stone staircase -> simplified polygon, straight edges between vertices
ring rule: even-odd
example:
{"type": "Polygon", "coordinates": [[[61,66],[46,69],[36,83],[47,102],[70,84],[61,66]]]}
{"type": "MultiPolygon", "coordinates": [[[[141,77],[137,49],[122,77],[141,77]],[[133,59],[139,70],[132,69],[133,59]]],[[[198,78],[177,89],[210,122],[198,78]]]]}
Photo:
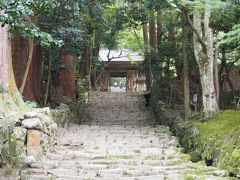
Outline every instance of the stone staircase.
{"type": "Polygon", "coordinates": [[[173,136],[167,127],[156,124],[152,115],[144,108],[144,100],[142,96],[136,93],[93,93],[88,106],[89,118],[84,121],[81,125],[73,125],[59,130],[57,144],[53,149],[49,151],[41,162],[33,164],[30,168],[22,170],[20,176],[22,180],[50,180],[54,179],[61,180],[86,180],[95,179],[118,180],[163,180],[167,179],[171,180],[184,179],[227,179],[216,175],[223,175],[224,173],[211,167],[207,167],[202,163],[195,164],[190,161],[188,155],[181,153],[177,138],[173,136]]]}

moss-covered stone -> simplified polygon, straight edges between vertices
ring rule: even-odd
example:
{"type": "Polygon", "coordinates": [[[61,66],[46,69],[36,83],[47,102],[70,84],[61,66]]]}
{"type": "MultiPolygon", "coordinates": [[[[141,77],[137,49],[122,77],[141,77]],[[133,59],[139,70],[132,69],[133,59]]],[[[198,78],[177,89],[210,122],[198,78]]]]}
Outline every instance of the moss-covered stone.
{"type": "Polygon", "coordinates": [[[181,154],[180,157],[180,159],[188,161],[189,160],[191,160],[191,155],[187,154],[181,154]]]}
{"type": "Polygon", "coordinates": [[[197,152],[196,151],[192,151],[191,153],[190,151],[191,161],[194,162],[198,162],[202,160],[201,157],[201,155],[197,152]]]}
{"type": "Polygon", "coordinates": [[[189,175],[197,175],[199,177],[200,176],[204,176],[204,174],[205,174],[203,170],[195,169],[189,169],[185,170],[181,173],[186,177],[189,175]]]}
{"type": "Polygon", "coordinates": [[[72,123],[76,124],[80,124],[82,121],[82,120],[87,118],[86,108],[86,104],[84,100],[77,100],[75,101],[74,101],[69,104],[62,104],[57,108],[53,110],[51,110],[51,115],[56,123],[59,125],[63,126],[63,125],[72,123]]]}
{"type": "Polygon", "coordinates": [[[160,123],[164,125],[170,126],[171,130],[175,135],[179,137],[181,144],[185,150],[186,153],[190,153],[192,161],[196,162],[200,160],[204,160],[209,165],[213,165],[219,168],[225,169],[232,174],[236,176],[240,177],[240,111],[234,110],[229,110],[221,112],[215,115],[211,118],[207,120],[203,119],[201,114],[193,118],[188,121],[184,121],[181,117],[182,113],[181,109],[176,110],[170,109],[166,109],[163,103],[160,103],[159,97],[155,94],[159,92],[153,92],[151,103],[152,108],[156,115],[160,123]]]}
{"type": "Polygon", "coordinates": [[[84,100],[81,100],[77,101],[73,101],[70,105],[70,109],[72,116],[72,123],[79,124],[83,121],[82,120],[86,118],[87,117],[86,108],[86,104],[84,100]]]}

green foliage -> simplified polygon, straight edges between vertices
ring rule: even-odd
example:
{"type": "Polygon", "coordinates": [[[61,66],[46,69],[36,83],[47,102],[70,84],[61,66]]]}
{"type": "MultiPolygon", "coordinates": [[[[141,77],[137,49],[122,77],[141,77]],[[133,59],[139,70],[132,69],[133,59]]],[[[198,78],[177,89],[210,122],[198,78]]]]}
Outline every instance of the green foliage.
{"type": "Polygon", "coordinates": [[[168,0],[168,1],[171,5],[171,6],[176,8],[179,7],[183,6],[188,8],[189,9],[197,9],[201,11],[204,11],[206,8],[211,9],[219,9],[229,7],[227,6],[231,3],[227,2],[226,2],[219,0],[182,0],[178,1],[174,0],[168,0]]]}
{"type": "Polygon", "coordinates": [[[12,167],[16,166],[18,161],[18,157],[16,151],[16,140],[14,136],[10,127],[9,127],[7,131],[5,132],[0,132],[0,140],[1,140],[3,144],[0,144],[0,158],[1,158],[0,162],[9,164],[12,167]]]}
{"type": "Polygon", "coordinates": [[[33,108],[37,108],[38,106],[38,104],[34,101],[27,101],[25,102],[27,106],[31,109],[33,108]]]}
{"type": "Polygon", "coordinates": [[[0,85],[0,94],[3,94],[8,93],[8,88],[6,86],[2,85],[0,85]]]}
{"type": "MultiPolygon", "coordinates": [[[[125,48],[129,48],[140,52],[146,59],[141,69],[146,70],[150,64],[158,90],[162,92],[163,97],[170,99],[174,96],[177,103],[181,102],[182,97],[178,90],[172,90],[172,84],[176,84],[176,79],[181,79],[183,68],[182,61],[183,57],[182,50],[182,34],[181,30],[182,26],[180,15],[182,9],[186,9],[191,18],[194,9],[203,10],[209,7],[212,11],[211,28],[216,32],[225,33],[220,48],[227,48],[227,59],[235,59],[239,58],[239,32],[240,26],[238,25],[239,5],[236,1],[204,0],[126,0],[122,1],[118,0],[97,1],[81,0],[76,1],[72,0],[67,1],[63,0],[50,0],[46,1],[42,0],[2,0],[0,3],[0,9],[4,11],[0,16],[0,21],[2,25],[8,25],[12,33],[21,35],[30,38],[35,38],[43,48],[45,67],[48,66],[49,59],[53,59],[51,72],[53,83],[57,82],[60,69],[68,70],[69,69],[61,64],[61,55],[66,52],[75,55],[79,68],[83,54],[86,48],[96,49],[103,46],[110,49],[125,48]],[[151,50],[150,46],[143,43],[142,25],[147,23],[153,18],[161,21],[161,31],[157,34],[161,36],[161,41],[158,45],[158,53],[144,51],[147,49],[151,50]],[[156,15],[160,9],[162,15],[156,15]],[[149,12],[154,12],[155,17],[149,12]]],[[[97,54],[90,58],[92,66],[96,66],[98,73],[102,72],[104,66],[97,59],[97,54]]],[[[192,43],[190,41],[190,69],[196,68],[196,62],[194,58],[192,43]]],[[[191,33],[189,39],[193,38],[191,33]]]]}
{"type": "Polygon", "coordinates": [[[81,29],[79,29],[80,25],[81,18],[80,15],[81,3],[79,2],[70,1],[66,2],[61,0],[59,0],[58,3],[54,2],[54,4],[51,8],[49,13],[47,14],[40,14],[38,18],[39,26],[42,29],[52,35],[55,39],[59,39],[63,41],[64,42],[64,46],[62,47],[64,50],[72,52],[73,54],[77,53],[76,51],[82,43],[79,43],[84,40],[82,40],[83,33],[81,29]]]}
{"type": "Polygon", "coordinates": [[[8,25],[10,28],[10,32],[14,34],[20,34],[26,37],[30,37],[30,38],[34,37],[39,40],[41,45],[44,46],[49,46],[53,44],[57,46],[61,46],[62,45],[62,41],[57,40],[53,38],[50,34],[45,32],[40,29],[35,21],[35,16],[38,16],[40,12],[41,13],[47,13],[46,9],[50,6],[51,6],[50,1],[45,2],[45,1],[38,0],[40,1],[31,1],[27,0],[13,1],[4,0],[0,2],[0,9],[2,9],[4,13],[0,15],[0,20],[1,26],[3,26],[8,25]]]}
{"type": "Polygon", "coordinates": [[[240,24],[236,24],[229,32],[225,34],[222,41],[221,42],[222,44],[229,45],[232,47],[233,46],[236,48],[234,49],[238,51],[238,55],[239,54],[240,48],[240,35],[239,37],[240,31],[240,24]]]}
{"type": "Polygon", "coordinates": [[[189,169],[182,171],[181,175],[182,173],[184,176],[184,180],[195,180],[197,175],[198,177],[198,179],[206,179],[205,176],[206,170],[194,169],[189,169]]]}
{"type": "Polygon", "coordinates": [[[227,110],[229,111],[225,111],[218,114],[207,122],[200,125],[201,131],[203,131],[203,136],[208,137],[221,136],[227,133],[234,132],[240,127],[240,115],[239,111],[227,110]]]}
{"type": "Polygon", "coordinates": [[[63,126],[66,124],[81,124],[81,123],[84,119],[88,118],[86,110],[86,103],[82,100],[77,100],[67,105],[65,105],[59,109],[53,110],[52,112],[52,116],[54,120],[59,126],[63,126]]]}
{"type": "Polygon", "coordinates": [[[230,111],[225,111],[218,114],[214,117],[210,119],[205,122],[200,122],[192,121],[191,123],[193,127],[198,128],[199,132],[197,136],[195,136],[189,131],[184,132],[184,138],[187,143],[183,144],[186,149],[194,154],[193,158],[197,154],[201,155],[202,159],[213,161],[218,167],[223,168],[235,174],[240,174],[240,155],[239,157],[240,143],[239,139],[240,131],[239,132],[240,124],[240,115],[239,111],[228,110],[230,111]]]}
{"type": "Polygon", "coordinates": [[[134,51],[138,51],[142,56],[143,54],[144,46],[143,37],[142,33],[141,26],[140,26],[136,28],[138,29],[128,29],[120,32],[117,39],[118,39],[118,49],[130,49],[134,51]]]}
{"type": "Polygon", "coordinates": [[[191,161],[194,162],[198,162],[202,160],[201,156],[198,152],[194,151],[192,151],[191,153],[190,151],[191,161]]]}
{"type": "Polygon", "coordinates": [[[70,104],[70,109],[71,113],[75,116],[72,118],[71,117],[72,121],[68,123],[81,124],[82,121],[87,118],[86,105],[84,101],[75,101],[70,104]]]}
{"type": "Polygon", "coordinates": [[[226,8],[222,8],[218,9],[212,13],[212,17],[211,21],[212,26],[215,30],[220,31],[227,33],[228,32],[232,29],[234,25],[238,24],[239,15],[240,11],[240,6],[233,2],[232,3],[232,4],[227,5],[227,7],[226,8]]]}
{"type": "Polygon", "coordinates": [[[190,153],[192,162],[196,162],[204,160],[208,163],[228,171],[235,175],[240,173],[240,158],[239,154],[240,146],[240,138],[239,140],[240,132],[240,112],[236,110],[230,110],[221,112],[210,119],[207,120],[203,118],[205,115],[199,115],[185,122],[181,117],[181,111],[177,110],[170,109],[166,109],[164,104],[162,104],[159,98],[159,93],[157,87],[152,93],[152,107],[157,117],[162,124],[170,126],[172,132],[179,137],[180,142],[186,153],[190,153]]]}

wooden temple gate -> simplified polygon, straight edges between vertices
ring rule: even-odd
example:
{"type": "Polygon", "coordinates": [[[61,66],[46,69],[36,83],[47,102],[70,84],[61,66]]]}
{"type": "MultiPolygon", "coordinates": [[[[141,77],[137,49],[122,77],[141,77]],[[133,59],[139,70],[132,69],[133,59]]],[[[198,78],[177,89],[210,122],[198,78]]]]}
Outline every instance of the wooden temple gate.
{"type": "Polygon", "coordinates": [[[137,92],[138,90],[138,78],[140,73],[140,69],[139,66],[141,62],[135,63],[134,64],[130,62],[126,61],[122,62],[118,61],[114,61],[107,65],[107,66],[104,72],[101,76],[98,84],[100,88],[100,91],[107,92],[111,91],[110,90],[111,83],[110,82],[111,77],[125,77],[126,79],[126,92],[137,92]]]}

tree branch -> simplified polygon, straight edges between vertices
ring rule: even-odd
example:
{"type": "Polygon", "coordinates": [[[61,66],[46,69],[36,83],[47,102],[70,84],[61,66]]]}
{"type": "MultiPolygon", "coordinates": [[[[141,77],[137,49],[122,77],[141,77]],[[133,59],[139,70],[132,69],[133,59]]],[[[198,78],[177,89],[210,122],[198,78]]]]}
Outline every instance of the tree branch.
{"type": "Polygon", "coordinates": [[[99,56],[100,59],[102,59],[103,65],[104,66],[103,69],[97,78],[95,84],[96,85],[99,80],[100,80],[101,76],[106,68],[106,66],[107,68],[109,64],[110,65],[113,59],[117,59],[123,57],[128,57],[126,56],[122,56],[123,52],[123,50],[121,50],[119,55],[116,57],[112,56],[114,57],[110,57],[110,53],[111,51],[110,48],[107,55],[108,61],[107,62],[109,63],[105,64],[103,59],[99,56]]]}
{"type": "Polygon", "coordinates": [[[111,50],[109,49],[107,57],[108,58],[108,62],[114,59],[117,59],[123,57],[122,54],[123,54],[123,50],[121,50],[119,55],[116,57],[112,56],[114,57],[110,57],[110,54],[111,50]]]}
{"type": "MultiPolygon", "coordinates": [[[[99,56],[102,60],[104,68],[103,66],[103,69],[97,78],[95,82],[95,86],[97,87],[97,83],[100,79],[106,67],[108,67],[109,64],[110,66],[111,60],[107,62],[109,63],[105,64],[103,60],[103,59],[99,56]]],[[[110,50],[109,49],[109,51],[110,51],[110,50]]]]}
{"type": "Polygon", "coordinates": [[[184,10],[184,13],[189,24],[192,29],[197,36],[198,39],[204,50],[205,48],[206,50],[206,46],[207,47],[205,42],[198,31],[197,30],[193,25],[193,23],[190,18],[187,12],[187,11],[184,10]]]}

